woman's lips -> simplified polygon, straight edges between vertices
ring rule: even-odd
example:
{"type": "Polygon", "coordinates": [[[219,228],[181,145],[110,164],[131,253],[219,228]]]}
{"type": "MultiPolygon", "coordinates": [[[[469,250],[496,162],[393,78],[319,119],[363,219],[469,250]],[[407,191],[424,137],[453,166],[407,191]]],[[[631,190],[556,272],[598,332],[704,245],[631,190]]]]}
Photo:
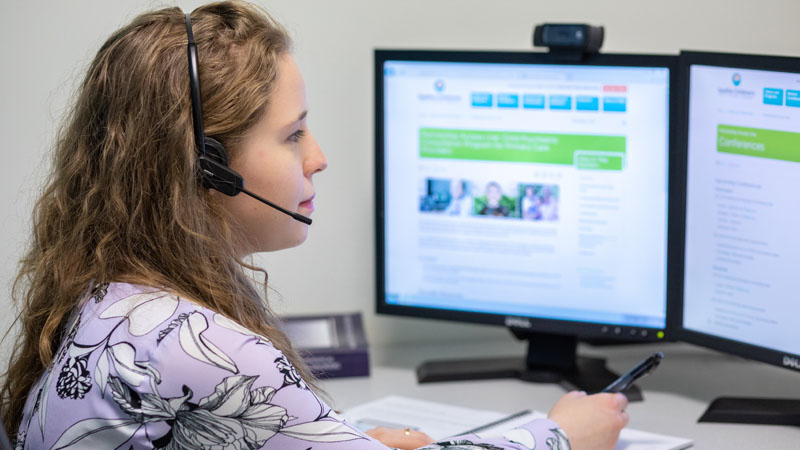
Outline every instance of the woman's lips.
{"type": "Polygon", "coordinates": [[[305,200],[299,204],[299,207],[306,209],[310,211],[314,211],[314,204],[313,202],[315,195],[312,195],[311,197],[306,200],[305,200]]]}

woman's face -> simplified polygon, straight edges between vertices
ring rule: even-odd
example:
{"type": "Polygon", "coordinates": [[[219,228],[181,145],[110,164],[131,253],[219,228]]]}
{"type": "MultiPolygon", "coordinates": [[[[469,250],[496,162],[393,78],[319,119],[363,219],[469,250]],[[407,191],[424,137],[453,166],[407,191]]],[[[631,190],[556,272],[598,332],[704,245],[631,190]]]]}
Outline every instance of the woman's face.
{"type": "Polygon", "coordinates": [[[463,187],[463,183],[460,179],[451,180],[450,189],[450,193],[453,198],[459,199],[464,195],[463,187]]]}
{"type": "Polygon", "coordinates": [[[492,184],[487,187],[486,198],[487,196],[487,202],[490,207],[497,207],[501,198],[502,198],[502,194],[498,186],[492,184]]]}
{"type": "MultiPolygon", "coordinates": [[[[308,129],[306,119],[307,109],[304,80],[292,56],[287,53],[282,56],[279,63],[278,77],[267,110],[263,116],[253,127],[232,154],[231,167],[244,177],[246,189],[289,210],[309,217],[314,210],[313,199],[315,193],[311,176],[327,168],[327,161],[320,147],[308,129]]],[[[308,233],[308,226],[244,194],[224,198],[224,205],[244,230],[247,248],[239,250],[244,255],[255,252],[279,250],[296,246],[304,242],[308,233]]]]}

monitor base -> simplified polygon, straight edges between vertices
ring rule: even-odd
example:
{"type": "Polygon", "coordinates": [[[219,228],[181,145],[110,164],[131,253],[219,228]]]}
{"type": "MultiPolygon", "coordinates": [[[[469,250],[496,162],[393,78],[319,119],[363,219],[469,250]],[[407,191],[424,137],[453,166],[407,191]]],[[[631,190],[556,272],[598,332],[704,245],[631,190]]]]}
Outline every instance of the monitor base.
{"type": "Polygon", "coordinates": [[[753,424],[786,425],[800,426],[800,399],[778,399],[756,398],[720,397],[711,402],[708,408],[697,422],[728,423],[753,424]]]}
{"type": "MultiPolygon", "coordinates": [[[[591,393],[599,392],[620,376],[606,368],[605,359],[576,356],[577,339],[573,336],[564,336],[541,333],[522,333],[515,331],[516,336],[529,342],[528,354],[524,358],[516,357],[430,361],[422,363],[417,369],[417,377],[419,383],[507,378],[517,378],[525,381],[541,383],[556,383],[568,390],[581,390],[591,393]]],[[[642,401],[643,397],[641,390],[635,385],[624,392],[629,401],[642,401]]]]}

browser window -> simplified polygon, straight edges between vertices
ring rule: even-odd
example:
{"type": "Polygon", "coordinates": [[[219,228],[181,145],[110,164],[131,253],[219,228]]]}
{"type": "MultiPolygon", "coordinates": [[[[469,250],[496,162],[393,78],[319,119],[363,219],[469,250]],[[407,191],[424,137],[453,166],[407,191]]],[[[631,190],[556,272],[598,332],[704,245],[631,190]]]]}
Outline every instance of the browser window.
{"type": "Polygon", "coordinates": [[[669,72],[667,68],[389,61],[384,64],[384,97],[386,301],[391,304],[650,327],[665,327],[669,97],[669,72]]]}

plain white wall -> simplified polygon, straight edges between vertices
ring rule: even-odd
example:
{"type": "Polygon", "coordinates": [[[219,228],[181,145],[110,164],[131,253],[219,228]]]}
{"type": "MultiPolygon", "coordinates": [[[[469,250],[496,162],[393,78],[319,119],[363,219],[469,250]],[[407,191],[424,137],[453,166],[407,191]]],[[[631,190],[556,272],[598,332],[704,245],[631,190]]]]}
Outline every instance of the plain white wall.
{"type": "MultiPolygon", "coordinates": [[[[373,118],[372,49],[377,48],[404,48],[529,50],[533,24],[544,22],[583,22],[606,25],[606,52],[676,53],[681,49],[778,54],[800,56],[797,21],[800,16],[800,0],[675,0],[667,3],[636,0],[597,1],[473,0],[344,0],[330,1],[276,0],[263,3],[295,36],[295,56],[306,78],[310,110],[310,126],[327,154],[330,166],[326,173],[316,177],[317,207],[309,240],[299,248],[255,258],[270,273],[273,306],[281,313],[317,313],[363,310],[369,339],[374,343],[435,339],[484,339],[506,337],[507,331],[497,328],[374,315],[373,118]]],[[[0,6],[0,62],[2,161],[0,168],[0,312],[0,329],[6,330],[13,316],[9,290],[28,235],[32,204],[47,173],[47,154],[62,114],[90,59],[110,33],[142,11],[175,3],[95,0],[3,2],[0,6]]],[[[180,1],[178,5],[189,11],[201,2],[180,1]]],[[[0,348],[0,355],[8,354],[8,340],[0,348]]]]}

